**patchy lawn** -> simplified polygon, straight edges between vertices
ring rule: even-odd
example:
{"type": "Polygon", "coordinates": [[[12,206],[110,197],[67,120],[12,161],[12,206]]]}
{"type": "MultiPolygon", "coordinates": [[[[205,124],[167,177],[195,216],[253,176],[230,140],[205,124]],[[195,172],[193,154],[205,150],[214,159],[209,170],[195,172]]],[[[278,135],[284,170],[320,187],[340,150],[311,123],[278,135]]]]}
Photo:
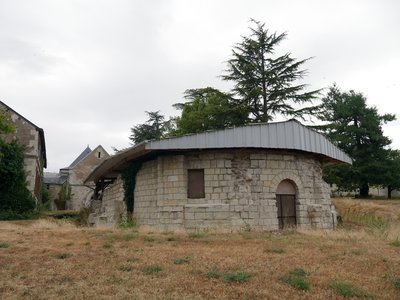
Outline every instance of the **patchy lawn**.
{"type": "Polygon", "coordinates": [[[400,208],[396,216],[396,200],[393,205],[349,200],[334,200],[344,219],[343,227],[334,231],[293,231],[265,233],[247,232],[228,234],[185,234],[138,232],[132,229],[104,229],[78,228],[63,220],[44,220],[9,222],[0,222],[0,299],[287,299],[341,299],[347,297],[385,299],[400,299],[400,245],[395,241],[400,239],[400,208]],[[371,203],[385,208],[370,207],[371,203]]]}

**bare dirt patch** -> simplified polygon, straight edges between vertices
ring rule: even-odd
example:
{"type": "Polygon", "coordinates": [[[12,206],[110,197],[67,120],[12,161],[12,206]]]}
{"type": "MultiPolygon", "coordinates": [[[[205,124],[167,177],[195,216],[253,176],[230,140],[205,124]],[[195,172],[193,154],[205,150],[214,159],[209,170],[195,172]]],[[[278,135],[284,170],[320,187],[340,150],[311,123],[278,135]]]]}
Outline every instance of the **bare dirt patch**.
{"type": "Polygon", "coordinates": [[[37,220],[21,222],[0,222],[0,244],[8,245],[0,249],[0,299],[220,299],[340,299],[344,297],[331,287],[345,282],[378,299],[400,299],[400,290],[395,283],[400,276],[400,248],[390,244],[390,238],[364,230],[364,225],[357,230],[344,228],[333,231],[320,231],[254,232],[244,232],[240,234],[218,234],[206,233],[198,236],[172,233],[163,234],[135,231],[131,229],[104,229],[78,228],[64,221],[37,220]],[[305,271],[309,290],[301,290],[280,279],[297,268],[305,271]]]}

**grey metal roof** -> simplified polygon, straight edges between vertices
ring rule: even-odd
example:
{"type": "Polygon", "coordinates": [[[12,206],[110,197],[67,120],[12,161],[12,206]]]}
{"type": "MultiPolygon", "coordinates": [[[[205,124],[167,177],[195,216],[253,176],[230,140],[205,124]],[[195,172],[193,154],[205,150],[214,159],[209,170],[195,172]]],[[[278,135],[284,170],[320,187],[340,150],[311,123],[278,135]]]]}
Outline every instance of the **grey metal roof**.
{"type": "Polygon", "coordinates": [[[106,160],[89,175],[87,181],[96,181],[101,178],[105,178],[107,174],[120,170],[120,167],[129,161],[137,159],[152,152],[162,150],[168,151],[197,149],[252,148],[293,150],[302,151],[317,154],[322,156],[334,163],[352,163],[351,158],[332,143],[322,134],[306,126],[295,120],[284,121],[286,122],[252,124],[240,127],[228,128],[222,130],[212,131],[161,140],[147,141],[120,152],[106,160]]]}

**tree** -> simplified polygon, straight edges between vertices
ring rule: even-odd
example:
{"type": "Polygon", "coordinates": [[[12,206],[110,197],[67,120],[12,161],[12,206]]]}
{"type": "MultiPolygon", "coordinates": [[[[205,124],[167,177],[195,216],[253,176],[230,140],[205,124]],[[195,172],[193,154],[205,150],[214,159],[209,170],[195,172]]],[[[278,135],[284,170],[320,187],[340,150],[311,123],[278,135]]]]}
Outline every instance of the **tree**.
{"type": "Polygon", "coordinates": [[[175,104],[174,106],[182,111],[181,116],[177,118],[176,123],[177,128],[175,133],[179,135],[202,132],[208,130],[222,129],[228,127],[242,125],[247,122],[247,119],[249,112],[246,106],[234,103],[230,94],[224,93],[212,87],[207,87],[205,88],[185,90],[184,98],[189,102],[175,104]]]}
{"type": "Polygon", "coordinates": [[[228,68],[222,78],[225,80],[234,82],[234,87],[233,92],[236,97],[238,102],[249,107],[254,122],[267,122],[273,120],[277,114],[294,117],[303,117],[303,115],[312,111],[313,107],[308,107],[300,109],[295,108],[299,105],[312,102],[317,96],[320,90],[316,90],[308,92],[304,92],[306,84],[297,84],[298,80],[303,78],[306,74],[306,70],[301,69],[304,63],[310,59],[297,60],[291,57],[290,53],[275,57],[275,49],[286,37],[286,33],[278,34],[276,32],[272,34],[265,28],[265,24],[252,20],[255,26],[250,28],[251,32],[250,36],[242,38],[242,42],[235,45],[232,51],[232,57],[227,62],[228,68]]]}
{"type": "Polygon", "coordinates": [[[24,154],[23,147],[18,144],[16,140],[9,143],[1,143],[0,148],[3,156],[0,162],[0,211],[13,212],[11,213],[19,214],[31,211],[35,209],[35,201],[32,195],[26,186],[26,177],[24,169],[24,154]]]}
{"type": "Polygon", "coordinates": [[[395,119],[395,115],[389,114],[380,115],[375,107],[368,107],[366,103],[366,98],[360,93],[356,93],[352,90],[348,92],[341,92],[335,84],[323,99],[320,107],[319,118],[327,124],[317,127],[328,135],[330,139],[353,159],[353,165],[326,168],[324,176],[328,183],[336,183],[340,189],[354,190],[358,187],[361,198],[368,196],[369,189],[369,185],[377,185],[382,184],[383,180],[382,176],[385,172],[383,162],[388,158],[388,147],[391,143],[390,139],[383,135],[382,125],[395,119]]]}
{"type": "Polygon", "coordinates": [[[400,189],[400,150],[393,150],[391,149],[387,151],[387,156],[385,160],[379,163],[383,169],[382,173],[378,175],[381,180],[379,185],[387,188],[388,192],[388,198],[391,198],[392,191],[400,189]]]}
{"type": "Polygon", "coordinates": [[[144,124],[140,124],[131,128],[132,135],[128,138],[135,144],[137,144],[146,140],[161,139],[167,132],[170,126],[168,123],[169,121],[166,122],[164,116],[159,113],[161,111],[151,112],[145,111],[149,118],[144,124]]]}

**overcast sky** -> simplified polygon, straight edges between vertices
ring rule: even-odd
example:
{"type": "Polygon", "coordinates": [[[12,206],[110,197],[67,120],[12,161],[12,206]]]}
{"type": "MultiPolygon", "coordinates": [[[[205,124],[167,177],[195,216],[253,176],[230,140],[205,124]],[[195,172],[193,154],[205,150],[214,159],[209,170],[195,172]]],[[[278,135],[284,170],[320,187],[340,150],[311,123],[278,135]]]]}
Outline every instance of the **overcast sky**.
{"type": "MultiPolygon", "coordinates": [[[[93,148],[100,144],[112,154],[112,147],[123,148],[129,146],[130,127],[146,120],[145,111],[160,111],[167,116],[178,115],[171,105],[181,101],[185,89],[212,86],[226,91],[231,87],[217,76],[222,74],[234,44],[241,41],[241,36],[248,35],[251,17],[264,23],[273,32],[287,32],[288,37],[277,49],[283,53],[289,52],[297,58],[315,57],[305,65],[309,75],[303,80],[313,89],[330,87],[335,81],[342,90],[352,89],[365,95],[369,105],[376,105],[380,113],[395,113],[400,119],[400,0],[329,1],[209,0],[144,0],[140,1],[60,0],[0,0],[0,99],[45,131],[48,162],[47,171],[55,171],[70,164],[88,144],[93,148]]],[[[393,141],[393,148],[400,148],[400,122],[396,121],[384,127],[386,133],[393,141]]]]}

